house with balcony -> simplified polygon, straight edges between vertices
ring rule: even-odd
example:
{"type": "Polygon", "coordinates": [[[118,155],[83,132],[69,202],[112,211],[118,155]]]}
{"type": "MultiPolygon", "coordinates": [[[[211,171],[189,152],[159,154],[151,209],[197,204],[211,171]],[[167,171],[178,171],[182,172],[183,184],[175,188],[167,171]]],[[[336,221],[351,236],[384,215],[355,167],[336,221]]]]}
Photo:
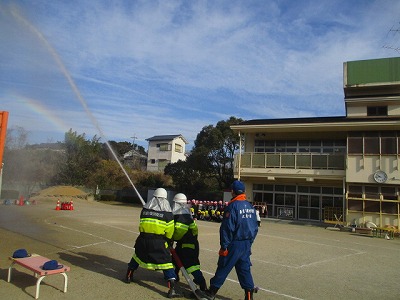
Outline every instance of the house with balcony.
{"type": "Polygon", "coordinates": [[[230,127],[244,138],[241,152],[235,156],[234,175],[245,183],[247,195],[251,202],[267,206],[269,217],[320,222],[329,221],[361,226],[370,221],[377,226],[399,226],[400,164],[400,57],[368,60],[344,62],[344,102],[346,110],[346,116],[305,118],[248,120],[230,127]]]}
{"type": "Polygon", "coordinates": [[[168,163],[174,163],[180,160],[184,161],[186,160],[185,149],[186,144],[188,144],[187,140],[180,134],[178,135],[162,135],[154,136],[150,138],[146,139],[149,143],[148,149],[147,166],[147,171],[163,171],[165,167],[168,163]]]}

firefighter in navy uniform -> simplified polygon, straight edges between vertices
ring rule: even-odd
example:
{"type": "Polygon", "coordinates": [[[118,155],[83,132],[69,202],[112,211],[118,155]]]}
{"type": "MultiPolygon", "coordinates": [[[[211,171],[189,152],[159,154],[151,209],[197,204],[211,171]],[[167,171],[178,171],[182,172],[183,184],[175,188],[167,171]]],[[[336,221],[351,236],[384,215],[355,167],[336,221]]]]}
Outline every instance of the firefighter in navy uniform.
{"type": "Polygon", "coordinates": [[[135,251],[128,265],[128,269],[126,274],[125,281],[129,284],[133,279],[133,273],[139,266],[151,270],[162,270],[165,278],[168,283],[168,298],[180,296],[175,289],[175,285],[176,275],[172,261],[170,250],[170,245],[172,242],[172,238],[174,231],[174,221],[171,207],[167,199],[167,194],[166,190],[162,188],[157,188],[153,194],[153,198],[146,203],[141,211],[139,229],[140,233],[135,243],[135,251]]]}
{"type": "Polygon", "coordinates": [[[246,200],[245,187],[241,181],[237,180],[233,182],[231,192],[233,197],[224,210],[223,219],[220,226],[220,247],[217,268],[214,276],[210,281],[210,288],[206,293],[208,299],[213,300],[218,291],[223,284],[229,274],[234,266],[241,286],[245,291],[245,300],[253,300],[253,294],[255,291],[253,279],[251,272],[251,263],[250,259],[251,251],[251,247],[255,239],[258,232],[258,227],[255,210],[251,204],[246,200]]]}
{"type": "MultiPolygon", "coordinates": [[[[175,250],[183,265],[187,272],[194,277],[194,283],[196,283],[202,291],[206,291],[206,281],[200,269],[198,233],[198,228],[196,223],[193,218],[187,205],[187,197],[181,193],[177,193],[173,199],[174,203],[173,212],[175,223],[175,228],[173,238],[176,243],[175,250]]],[[[176,268],[176,274],[178,274],[180,268],[176,268]]]]}

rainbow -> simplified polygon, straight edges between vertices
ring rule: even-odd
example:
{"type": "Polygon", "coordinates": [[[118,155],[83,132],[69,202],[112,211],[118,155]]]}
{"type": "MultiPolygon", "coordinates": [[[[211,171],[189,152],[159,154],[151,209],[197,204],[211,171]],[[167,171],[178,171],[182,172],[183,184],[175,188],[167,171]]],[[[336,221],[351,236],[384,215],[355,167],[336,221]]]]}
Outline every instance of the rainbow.
{"type": "Polygon", "coordinates": [[[44,105],[38,100],[37,100],[20,95],[15,94],[11,97],[15,99],[15,103],[20,103],[25,109],[27,108],[30,112],[35,114],[40,120],[45,120],[55,127],[47,129],[54,131],[60,131],[64,133],[68,131],[70,127],[60,118],[52,111],[44,105]]]}

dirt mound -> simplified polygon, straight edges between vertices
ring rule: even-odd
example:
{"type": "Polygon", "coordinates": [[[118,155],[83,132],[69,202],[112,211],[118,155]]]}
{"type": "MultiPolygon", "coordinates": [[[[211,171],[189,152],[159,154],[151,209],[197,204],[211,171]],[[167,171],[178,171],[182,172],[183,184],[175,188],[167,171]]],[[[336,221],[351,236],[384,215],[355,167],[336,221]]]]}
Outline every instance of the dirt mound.
{"type": "Polygon", "coordinates": [[[78,188],[71,186],[53,186],[55,187],[50,187],[35,193],[34,197],[37,198],[51,198],[55,197],[60,198],[64,198],[87,199],[87,198],[89,194],[83,191],[78,188]]]}

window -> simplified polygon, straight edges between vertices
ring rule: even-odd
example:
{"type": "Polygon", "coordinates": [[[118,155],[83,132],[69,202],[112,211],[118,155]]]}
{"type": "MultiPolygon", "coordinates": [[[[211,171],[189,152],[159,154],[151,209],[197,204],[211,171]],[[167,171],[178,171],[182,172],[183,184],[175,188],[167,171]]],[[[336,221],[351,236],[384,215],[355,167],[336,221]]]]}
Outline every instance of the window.
{"type": "Polygon", "coordinates": [[[397,203],[391,202],[383,202],[381,203],[382,207],[382,213],[397,214],[398,214],[397,203]]]}
{"type": "Polygon", "coordinates": [[[151,159],[150,162],[151,164],[155,164],[156,159],[155,161],[155,159],[151,159]]]}
{"type": "Polygon", "coordinates": [[[382,137],[381,140],[381,154],[395,154],[397,153],[396,148],[396,138],[394,137],[382,137]]]}
{"type": "Polygon", "coordinates": [[[357,200],[348,200],[348,210],[353,211],[362,211],[363,209],[363,201],[357,200]]]}
{"type": "Polygon", "coordinates": [[[349,185],[348,191],[348,195],[349,197],[362,198],[362,193],[363,193],[361,185],[349,185]]]}
{"type": "Polygon", "coordinates": [[[395,187],[388,187],[382,186],[381,188],[381,192],[383,196],[384,199],[389,200],[396,200],[398,199],[395,187]]]}
{"type": "Polygon", "coordinates": [[[182,153],[183,151],[183,149],[182,145],[178,144],[175,144],[175,152],[182,153]]]}
{"type": "Polygon", "coordinates": [[[159,160],[158,164],[158,168],[159,170],[163,170],[169,162],[168,160],[159,160]]]}
{"type": "Polygon", "coordinates": [[[364,153],[367,154],[378,154],[380,153],[379,136],[377,133],[366,133],[366,135],[364,139],[365,146],[364,153]]]}
{"type": "Polygon", "coordinates": [[[171,150],[169,148],[169,144],[167,143],[159,143],[161,144],[157,144],[157,149],[158,147],[160,151],[167,151],[171,150]]]}
{"type": "Polygon", "coordinates": [[[253,201],[258,202],[262,202],[263,200],[263,193],[258,192],[254,192],[253,195],[253,201]]]}
{"type": "Polygon", "coordinates": [[[364,201],[364,211],[367,212],[379,212],[380,210],[380,205],[379,201],[364,201]]]}
{"type": "Polygon", "coordinates": [[[387,116],[388,114],[388,110],[387,106],[368,106],[367,109],[367,116],[387,116]]]}
{"type": "Polygon", "coordinates": [[[365,194],[365,198],[372,199],[379,199],[380,197],[379,191],[379,187],[377,186],[365,186],[364,189],[365,194]]]}
{"type": "Polygon", "coordinates": [[[348,153],[351,154],[362,154],[363,152],[363,138],[361,137],[349,137],[348,140],[348,153]]]}
{"type": "Polygon", "coordinates": [[[334,207],[334,197],[330,196],[322,196],[322,205],[323,209],[325,207],[334,207]]]}

